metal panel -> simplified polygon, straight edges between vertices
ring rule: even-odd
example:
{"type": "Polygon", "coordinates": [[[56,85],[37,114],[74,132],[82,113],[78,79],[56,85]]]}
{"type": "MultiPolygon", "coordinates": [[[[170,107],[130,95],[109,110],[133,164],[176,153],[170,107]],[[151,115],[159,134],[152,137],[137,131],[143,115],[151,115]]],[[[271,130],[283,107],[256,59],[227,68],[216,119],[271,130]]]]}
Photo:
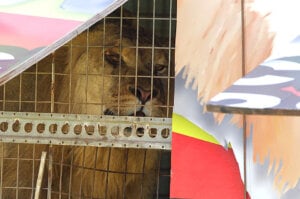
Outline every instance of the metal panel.
{"type": "Polygon", "coordinates": [[[84,146],[113,147],[147,148],[160,149],[171,149],[171,118],[130,117],[130,116],[103,116],[76,114],[38,113],[6,112],[0,112],[0,141],[4,142],[21,143],[31,143],[46,144],[84,146]]]}

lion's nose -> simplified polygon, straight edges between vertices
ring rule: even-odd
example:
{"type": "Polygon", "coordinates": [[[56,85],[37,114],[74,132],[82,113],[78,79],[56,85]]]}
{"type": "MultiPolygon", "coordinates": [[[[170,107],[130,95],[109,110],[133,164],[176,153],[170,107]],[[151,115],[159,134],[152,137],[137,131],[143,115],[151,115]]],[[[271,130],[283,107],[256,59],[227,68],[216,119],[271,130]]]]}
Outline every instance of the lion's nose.
{"type": "MultiPolygon", "coordinates": [[[[130,92],[138,98],[142,103],[143,104],[144,104],[151,99],[151,90],[147,90],[140,87],[137,87],[136,89],[132,87],[129,87],[130,92]]],[[[155,89],[153,89],[152,92],[152,98],[155,98],[157,96],[159,92],[155,89]]]]}
{"type": "Polygon", "coordinates": [[[150,101],[151,95],[151,91],[147,90],[145,90],[141,88],[138,87],[136,92],[136,96],[137,96],[140,101],[141,99],[141,101],[143,104],[147,102],[149,99],[150,101]]]}

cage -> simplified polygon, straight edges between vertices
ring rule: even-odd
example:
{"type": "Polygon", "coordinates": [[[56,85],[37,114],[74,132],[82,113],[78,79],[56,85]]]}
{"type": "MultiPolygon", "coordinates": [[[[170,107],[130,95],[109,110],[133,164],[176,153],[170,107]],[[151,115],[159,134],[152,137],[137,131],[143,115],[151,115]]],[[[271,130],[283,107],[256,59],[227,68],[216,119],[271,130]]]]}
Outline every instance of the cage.
{"type": "Polygon", "coordinates": [[[131,198],[169,198],[171,134],[171,120],[173,101],[174,61],[174,43],[176,24],[176,0],[129,0],[126,4],[45,58],[2,86],[0,90],[0,139],[1,143],[0,148],[0,198],[65,198],[131,198]]]}

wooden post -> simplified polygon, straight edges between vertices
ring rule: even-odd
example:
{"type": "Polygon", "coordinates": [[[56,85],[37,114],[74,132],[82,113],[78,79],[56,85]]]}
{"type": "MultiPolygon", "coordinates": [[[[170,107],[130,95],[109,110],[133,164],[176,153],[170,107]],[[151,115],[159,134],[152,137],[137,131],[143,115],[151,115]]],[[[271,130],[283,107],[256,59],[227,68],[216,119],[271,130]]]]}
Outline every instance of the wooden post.
{"type": "Polygon", "coordinates": [[[41,157],[39,169],[37,181],[36,186],[35,194],[34,199],[38,199],[40,194],[41,185],[44,171],[45,163],[46,156],[46,152],[44,151],[43,150],[41,157]]]}

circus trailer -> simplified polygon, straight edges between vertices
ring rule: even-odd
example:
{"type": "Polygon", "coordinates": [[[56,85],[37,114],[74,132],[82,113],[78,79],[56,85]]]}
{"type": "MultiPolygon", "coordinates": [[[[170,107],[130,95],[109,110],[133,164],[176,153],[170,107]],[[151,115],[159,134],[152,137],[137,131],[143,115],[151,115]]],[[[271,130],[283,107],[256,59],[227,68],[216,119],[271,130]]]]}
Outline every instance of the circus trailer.
{"type": "Polygon", "coordinates": [[[147,198],[170,198],[170,178],[171,128],[173,103],[175,39],[176,21],[176,0],[95,0],[91,1],[69,0],[0,0],[0,158],[0,198],[18,198],[22,199],[53,198],[128,198],[132,199],[147,198]]]}
{"type": "Polygon", "coordinates": [[[299,91],[298,80],[300,76],[299,37],[300,30],[297,24],[299,4],[296,0],[285,1],[251,0],[232,1],[228,0],[214,0],[210,1],[194,0],[178,0],[177,5],[177,27],[175,49],[175,81],[174,108],[172,124],[172,159],[171,198],[240,199],[252,198],[257,199],[273,199],[277,198],[292,199],[299,198],[299,126],[299,91]]]}

